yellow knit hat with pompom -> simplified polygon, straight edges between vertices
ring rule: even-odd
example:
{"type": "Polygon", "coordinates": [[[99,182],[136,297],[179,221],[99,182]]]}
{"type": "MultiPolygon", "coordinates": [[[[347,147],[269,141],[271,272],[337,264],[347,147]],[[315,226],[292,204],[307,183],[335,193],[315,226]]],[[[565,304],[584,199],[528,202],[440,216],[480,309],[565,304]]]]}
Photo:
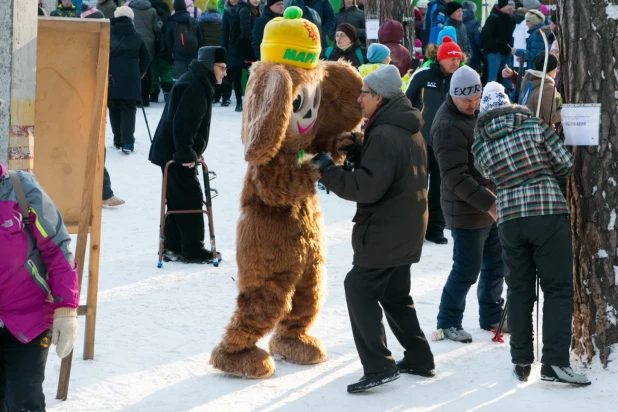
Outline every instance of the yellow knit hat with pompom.
{"type": "Polygon", "coordinates": [[[277,17],[270,21],[265,27],[263,39],[261,46],[261,60],[266,61],[290,65],[311,70],[317,66],[321,51],[320,35],[316,26],[311,22],[302,18],[302,10],[295,6],[286,8],[283,17],[277,17]]]}

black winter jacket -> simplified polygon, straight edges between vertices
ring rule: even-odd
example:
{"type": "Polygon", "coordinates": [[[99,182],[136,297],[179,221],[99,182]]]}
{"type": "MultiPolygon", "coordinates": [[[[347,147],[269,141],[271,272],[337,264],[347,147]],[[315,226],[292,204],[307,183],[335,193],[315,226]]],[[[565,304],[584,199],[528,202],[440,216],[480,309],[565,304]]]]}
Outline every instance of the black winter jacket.
{"type": "Polygon", "coordinates": [[[159,34],[162,27],[162,23],[158,18],[156,10],[152,6],[149,0],[132,0],[129,7],[134,11],[134,18],[133,22],[136,30],[142,37],[152,57],[155,56],[155,45],[156,39],[159,34]]]}
{"type": "Polygon", "coordinates": [[[111,19],[110,38],[110,49],[108,95],[108,99],[125,99],[141,101],[141,78],[149,66],[151,58],[146,45],[142,38],[136,31],[130,18],[124,16],[111,19]]]}
{"type": "MultiPolygon", "coordinates": [[[[363,47],[366,46],[366,31],[365,26],[366,20],[364,12],[360,10],[355,6],[350,7],[346,11],[345,6],[341,7],[339,12],[335,14],[336,23],[336,27],[344,23],[348,23],[355,27],[360,41],[363,47]]],[[[331,36],[331,40],[335,40],[333,36],[331,36]]]]}
{"type": "Polygon", "coordinates": [[[211,46],[220,46],[221,38],[222,15],[220,13],[208,11],[201,14],[198,20],[199,25],[202,32],[202,42],[200,43],[200,47],[211,46]]]}
{"type": "Polygon", "coordinates": [[[257,62],[261,59],[261,45],[263,38],[265,26],[273,19],[281,16],[272,12],[269,8],[265,8],[263,14],[255,20],[252,37],[252,46],[255,56],[257,62]]]}
{"type": "Polygon", "coordinates": [[[354,171],[345,171],[339,166],[332,166],[324,172],[320,182],[343,199],[357,202],[357,212],[353,219],[355,223],[352,234],[352,244],[354,251],[353,265],[371,268],[389,268],[415,263],[420,259],[427,223],[427,202],[426,147],[419,132],[423,122],[419,112],[411,106],[408,100],[402,95],[377,110],[368,123],[361,155],[354,171]]]}
{"type": "Polygon", "coordinates": [[[440,200],[442,209],[447,225],[452,228],[465,229],[477,229],[489,226],[494,223],[493,219],[486,213],[495,201],[496,186],[489,180],[484,178],[474,165],[474,159],[471,149],[474,139],[474,131],[477,116],[462,114],[458,109],[449,95],[436,114],[431,130],[431,136],[434,153],[440,169],[441,183],[441,195],[440,200]]]}
{"type": "Polygon", "coordinates": [[[367,57],[367,49],[363,46],[358,38],[352,46],[345,50],[340,49],[335,43],[332,47],[332,51],[329,57],[327,59],[326,54],[328,49],[323,49],[321,58],[325,60],[332,61],[337,61],[341,58],[351,63],[357,69],[362,65],[368,62],[367,57]],[[360,49],[363,60],[364,61],[360,61],[356,49],[360,49]]]}
{"type": "Polygon", "coordinates": [[[173,86],[167,103],[156,131],[149,155],[149,160],[156,165],[163,166],[171,159],[179,163],[190,163],[196,161],[204,152],[208,144],[212,111],[212,99],[216,82],[213,72],[204,65],[196,60],[189,65],[189,71],[180,77],[173,86]]]}
{"type": "Polygon", "coordinates": [[[496,5],[492,10],[482,30],[482,48],[485,54],[493,54],[498,53],[506,55],[511,53],[511,49],[509,46],[513,47],[513,32],[515,28],[515,23],[514,19],[511,15],[503,13],[496,5]]]}
{"type": "Polygon", "coordinates": [[[452,76],[443,74],[437,61],[434,61],[430,66],[415,73],[406,92],[406,95],[414,107],[416,107],[421,113],[425,122],[421,132],[428,146],[432,146],[430,135],[431,126],[437,111],[445,100],[450,87],[450,80],[452,76]]]}

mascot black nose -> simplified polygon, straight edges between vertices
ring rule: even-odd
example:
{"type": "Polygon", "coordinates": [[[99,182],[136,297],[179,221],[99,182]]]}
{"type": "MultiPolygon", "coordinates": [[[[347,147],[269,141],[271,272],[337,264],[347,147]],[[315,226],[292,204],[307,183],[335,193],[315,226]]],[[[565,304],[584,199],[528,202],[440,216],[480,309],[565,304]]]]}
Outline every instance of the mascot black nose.
{"type": "Polygon", "coordinates": [[[310,108],[303,118],[306,119],[308,119],[312,117],[312,111],[310,108]]]}

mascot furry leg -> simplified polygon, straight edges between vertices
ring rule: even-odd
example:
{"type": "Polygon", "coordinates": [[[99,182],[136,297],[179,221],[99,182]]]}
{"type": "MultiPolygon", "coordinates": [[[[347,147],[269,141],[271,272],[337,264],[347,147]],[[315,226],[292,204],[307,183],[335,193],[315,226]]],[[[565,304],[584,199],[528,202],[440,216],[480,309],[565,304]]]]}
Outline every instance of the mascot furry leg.
{"type": "Polygon", "coordinates": [[[304,153],[329,152],[337,160],[343,160],[337,150],[337,135],[356,129],[361,119],[360,109],[356,101],[363,82],[356,70],[345,62],[319,62],[320,46],[319,32],[314,24],[301,18],[302,12],[296,6],[286,9],[285,18],[276,18],[267,24],[261,49],[263,61],[253,64],[246,94],[246,103],[243,113],[242,137],[248,167],[241,198],[241,214],[237,229],[237,260],[239,271],[237,307],[220,344],[212,350],[210,362],[215,368],[233,375],[251,378],[267,378],[275,372],[275,366],[270,354],[256,345],[257,341],[275,328],[269,347],[271,353],[296,364],[313,364],[325,361],[327,354],[319,341],[307,333],[317,316],[322,295],[323,273],[325,258],[322,219],[315,191],[319,173],[304,153]]]}

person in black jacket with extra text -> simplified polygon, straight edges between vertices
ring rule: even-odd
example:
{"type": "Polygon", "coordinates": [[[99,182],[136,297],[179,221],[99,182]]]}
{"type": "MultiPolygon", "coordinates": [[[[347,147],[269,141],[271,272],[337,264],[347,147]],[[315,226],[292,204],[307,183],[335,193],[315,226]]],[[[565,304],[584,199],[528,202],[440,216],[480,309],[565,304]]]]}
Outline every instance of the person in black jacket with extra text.
{"type": "Polygon", "coordinates": [[[110,37],[109,79],[108,88],[108,105],[110,120],[114,137],[114,146],[128,154],[134,150],[134,136],[136,116],[136,103],[141,100],[141,80],[149,66],[151,58],[146,45],[141,37],[136,31],[133,24],[133,12],[131,8],[124,6],[116,9],[115,18],[111,20],[110,37]]]}
{"type": "MultiPolygon", "coordinates": [[[[175,161],[169,166],[166,198],[168,210],[189,210],[202,208],[203,194],[197,175],[196,161],[202,156],[208,144],[212,111],[212,100],[216,85],[221,84],[227,68],[227,55],[222,47],[203,47],[198,50],[198,59],[189,64],[189,71],[182,76],[173,87],[156,131],[149,155],[149,160],[163,169],[170,160],[175,161]]],[[[202,214],[175,214],[167,217],[165,225],[164,242],[164,259],[169,260],[181,260],[187,263],[203,263],[212,261],[213,255],[211,251],[204,248],[204,222],[202,214]]]]}
{"type": "Polygon", "coordinates": [[[447,244],[448,240],[444,236],[445,222],[440,203],[440,171],[431,145],[430,132],[435,114],[444,101],[449,90],[451,75],[461,66],[462,52],[458,45],[451,40],[449,36],[444,36],[442,45],[438,49],[437,59],[430,66],[415,73],[406,92],[408,98],[414,107],[421,111],[425,123],[422,129],[422,134],[427,144],[428,159],[427,172],[430,177],[428,196],[429,218],[426,239],[438,244],[447,244]]]}
{"type": "Polygon", "coordinates": [[[365,375],[358,382],[348,386],[348,392],[355,393],[397,379],[400,372],[431,377],[435,366],[432,352],[420,326],[410,291],[410,265],[420,260],[427,220],[426,161],[425,143],[419,132],[423,122],[418,110],[412,107],[401,90],[402,83],[398,68],[387,64],[365,77],[359,100],[364,118],[369,118],[362,143],[354,136],[340,138],[341,150],[347,150],[348,160],[354,163],[355,171],[347,171],[333,163],[330,155],[323,153],[316,155],[313,160],[322,173],[321,183],[343,199],[357,202],[357,211],[353,220],[355,224],[352,234],[352,244],[354,251],[353,267],[346,277],[344,287],[355,343],[361,359],[365,375]],[[403,360],[395,363],[386,344],[380,304],[384,310],[391,329],[405,350],[403,360]]]}
{"type": "Polygon", "coordinates": [[[263,38],[265,26],[274,18],[283,16],[284,4],[283,0],[266,0],[264,10],[261,16],[254,22],[252,44],[255,55],[256,61],[261,60],[261,51],[260,49],[263,38]]]}

